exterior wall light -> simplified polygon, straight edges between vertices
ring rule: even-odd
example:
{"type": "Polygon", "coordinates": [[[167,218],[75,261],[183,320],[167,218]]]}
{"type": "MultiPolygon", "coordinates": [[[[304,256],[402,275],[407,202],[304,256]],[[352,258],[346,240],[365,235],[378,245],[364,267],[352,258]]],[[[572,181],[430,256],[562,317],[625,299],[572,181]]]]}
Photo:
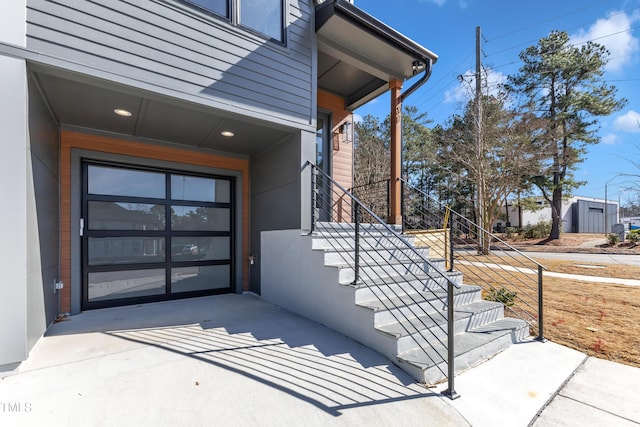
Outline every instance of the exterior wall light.
{"type": "Polygon", "coordinates": [[[347,121],[342,124],[341,124],[339,128],[339,132],[341,139],[341,141],[347,144],[351,143],[353,139],[353,123],[349,121],[347,121]]]}
{"type": "Polygon", "coordinates": [[[412,62],[412,67],[413,75],[415,75],[425,69],[425,65],[423,62],[416,60],[412,62]]]}

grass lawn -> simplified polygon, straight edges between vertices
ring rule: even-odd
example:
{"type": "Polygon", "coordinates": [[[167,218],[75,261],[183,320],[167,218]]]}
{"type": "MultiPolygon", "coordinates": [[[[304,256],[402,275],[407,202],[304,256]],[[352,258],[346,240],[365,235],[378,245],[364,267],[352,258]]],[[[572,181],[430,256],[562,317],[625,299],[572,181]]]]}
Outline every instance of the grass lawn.
{"type": "MultiPolygon", "coordinates": [[[[584,282],[564,278],[544,277],[544,334],[547,339],[583,352],[589,355],[633,366],[640,367],[640,287],[584,282]]],[[[640,267],[633,266],[538,259],[549,271],[591,276],[640,279],[640,267]]],[[[482,286],[487,290],[484,283],[489,283],[496,287],[509,287],[513,282],[517,282],[520,274],[516,273],[506,280],[501,278],[497,272],[488,268],[483,268],[482,286]]],[[[477,255],[471,258],[488,263],[500,263],[500,257],[477,255]]],[[[466,275],[473,276],[466,266],[458,265],[457,269],[466,275]]],[[[518,298],[525,302],[526,293],[518,290],[518,298]]],[[[534,260],[536,254],[528,253],[534,260]]],[[[528,275],[529,281],[536,276],[528,275]]]]}

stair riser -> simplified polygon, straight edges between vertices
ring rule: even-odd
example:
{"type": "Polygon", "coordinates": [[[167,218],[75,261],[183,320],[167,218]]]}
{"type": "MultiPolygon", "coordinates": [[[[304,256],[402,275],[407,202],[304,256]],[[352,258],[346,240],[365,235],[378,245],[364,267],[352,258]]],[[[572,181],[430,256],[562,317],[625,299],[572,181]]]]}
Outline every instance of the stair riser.
{"type": "MultiPolygon", "coordinates": [[[[319,221],[314,224],[314,231],[323,231],[327,230],[331,231],[342,230],[351,230],[355,228],[355,224],[351,223],[337,222],[329,222],[319,221]]],[[[380,232],[389,233],[389,228],[395,233],[402,233],[402,227],[398,225],[390,224],[385,224],[385,225],[373,223],[360,223],[359,226],[361,230],[379,231],[380,232]]]]}
{"type": "MultiPolygon", "coordinates": [[[[354,234],[345,234],[338,235],[314,236],[312,244],[312,249],[317,250],[353,250],[355,246],[354,234]]],[[[391,248],[402,248],[407,246],[400,238],[393,236],[374,236],[366,234],[361,235],[358,243],[360,248],[368,249],[391,248]]],[[[415,239],[409,236],[405,241],[413,246],[415,239]]]]}
{"type": "MultiPolygon", "coordinates": [[[[476,348],[468,352],[455,357],[455,372],[458,373],[474,365],[480,361],[486,360],[490,358],[494,355],[507,348],[514,343],[521,342],[529,336],[529,328],[520,328],[512,334],[503,336],[492,341],[486,345],[476,348]]],[[[420,381],[426,384],[435,384],[447,378],[440,370],[447,372],[447,368],[446,363],[442,362],[439,369],[435,366],[430,367],[425,370],[421,370],[413,365],[408,368],[413,372],[421,374],[420,381]]],[[[400,366],[404,368],[409,364],[400,361],[400,366]]]]}
{"type": "MultiPolygon", "coordinates": [[[[374,264],[387,262],[404,261],[412,260],[416,262],[424,262],[424,259],[429,259],[429,250],[417,249],[415,252],[409,249],[384,249],[382,250],[361,250],[358,255],[360,263],[369,264],[374,264]]],[[[356,254],[352,251],[337,252],[329,251],[325,255],[325,265],[332,265],[348,263],[352,265],[355,261],[356,254]]]]}
{"type": "Polygon", "coordinates": [[[413,293],[425,291],[428,289],[432,289],[437,296],[437,298],[434,294],[434,298],[446,299],[446,291],[436,289],[436,285],[432,283],[432,279],[427,279],[426,282],[416,280],[408,282],[406,281],[398,283],[389,284],[367,287],[358,288],[355,293],[355,300],[356,304],[374,301],[377,301],[381,298],[388,297],[386,298],[401,296],[409,293],[413,293]]]}
{"type": "MultiPolygon", "coordinates": [[[[433,296],[446,301],[446,290],[448,283],[444,278],[440,277],[436,279],[429,278],[420,280],[415,280],[405,281],[400,278],[396,278],[396,283],[391,283],[379,285],[362,286],[355,291],[355,300],[356,304],[374,301],[377,301],[381,298],[397,297],[409,293],[415,293],[430,290],[436,295],[433,296]]],[[[480,290],[474,291],[477,295],[472,298],[470,298],[464,294],[471,291],[457,293],[454,299],[454,305],[459,305],[463,303],[467,303],[481,298],[480,290]]],[[[454,275],[451,279],[456,283],[462,285],[462,275],[454,275]]]]}
{"type": "MultiPolygon", "coordinates": [[[[422,276],[429,272],[429,266],[424,264],[410,263],[405,264],[387,265],[376,265],[372,266],[366,265],[360,265],[359,271],[360,279],[363,280],[370,279],[368,280],[386,279],[390,277],[406,276],[407,280],[416,279],[416,276],[422,276]]],[[[355,278],[355,272],[354,268],[349,267],[345,268],[340,268],[339,275],[339,284],[348,284],[353,282],[355,278]]]]}
{"type": "Polygon", "coordinates": [[[398,308],[391,308],[378,311],[374,313],[374,326],[390,324],[406,318],[411,318],[416,317],[425,313],[429,314],[438,312],[446,309],[444,301],[434,300],[427,301],[423,300],[416,300],[416,303],[408,304],[398,308]]]}
{"type": "MultiPolygon", "coordinates": [[[[428,313],[446,309],[446,298],[442,293],[438,292],[431,298],[429,298],[429,303],[425,302],[420,305],[423,308],[408,306],[412,308],[407,313],[413,312],[422,314],[422,308],[428,313]]],[[[481,291],[476,290],[460,293],[458,293],[454,298],[454,307],[460,307],[481,300],[481,291]]],[[[385,325],[396,321],[394,315],[399,316],[399,315],[383,307],[374,313],[374,326],[385,325]]],[[[424,299],[424,296],[415,296],[416,301],[420,301],[420,299],[424,299]]],[[[366,291],[362,289],[358,289],[357,292],[366,291]]],[[[367,301],[363,301],[363,303],[369,302],[375,300],[369,300],[367,301]]],[[[387,294],[388,298],[394,294],[387,294]]]]}
{"type": "MultiPolygon", "coordinates": [[[[398,338],[397,346],[397,354],[405,353],[419,348],[420,343],[425,349],[430,345],[423,340],[432,338],[439,339],[441,342],[446,343],[447,337],[447,328],[446,321],[441,315],[433,320],[440,321],[440,327],[432,327],[427,331],[420,333],[416,333],[398,338]]],[[[503,308],[498,306],[492,309],[474,313],[470,316],[456,316],[454,323],[454,334],[461,333],[478,326],[493,322],[503,317],[503,308]]]]}

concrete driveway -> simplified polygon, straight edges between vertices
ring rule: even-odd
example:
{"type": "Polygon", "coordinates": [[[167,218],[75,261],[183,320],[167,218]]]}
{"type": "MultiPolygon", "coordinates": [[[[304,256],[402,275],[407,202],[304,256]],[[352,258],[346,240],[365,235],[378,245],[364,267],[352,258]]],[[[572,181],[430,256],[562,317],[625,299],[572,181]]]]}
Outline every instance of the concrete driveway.
{"type": "Polygon", "coordinates": [[[372,426],[411,425],[463,426],[469,423],[438,393],[420,386],[381,355],[320,325],[302,318],[249,294],[220,296],[90,311],[53,325],[17,374],[4,377],[0,383],[0,426],[7,426],[260,426],[283,425],[291,426],[366,425],[372,426]]]}

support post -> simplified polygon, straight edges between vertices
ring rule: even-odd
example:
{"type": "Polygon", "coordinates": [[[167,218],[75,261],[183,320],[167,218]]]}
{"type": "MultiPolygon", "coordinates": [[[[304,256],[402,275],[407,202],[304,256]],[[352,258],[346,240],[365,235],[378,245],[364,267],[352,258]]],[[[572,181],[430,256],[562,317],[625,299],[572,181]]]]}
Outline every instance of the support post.
{"type": "Polygon", "coordinates": [[[452,282],[448,280],[447,289],[447,343],[448,351],[447,349],[448,381],[448,389],[442,393],[453,401],[461,396],[455,391],[454,383],[455,381],[455,357],[454,328],[454,288],[452,282]]]}
{"type": "Polygon", "coordinates": [[[540,264],[538,267],[538,336],[536,339],[543,342],[545,341],[544,334],[544,324],[543,301],[543,268],[540,264]]]}
{"type": "Polygon", "coordinates": [[[390,215],[388,219],[388,224],[402,224],[401,199],[401,187],[402,159],[402,101],[401,96],[402,82],[398,80],[393,80],[390,82],[391,98],[391,130],[390,157],[391,163],[390,186],[390,215]]]}

